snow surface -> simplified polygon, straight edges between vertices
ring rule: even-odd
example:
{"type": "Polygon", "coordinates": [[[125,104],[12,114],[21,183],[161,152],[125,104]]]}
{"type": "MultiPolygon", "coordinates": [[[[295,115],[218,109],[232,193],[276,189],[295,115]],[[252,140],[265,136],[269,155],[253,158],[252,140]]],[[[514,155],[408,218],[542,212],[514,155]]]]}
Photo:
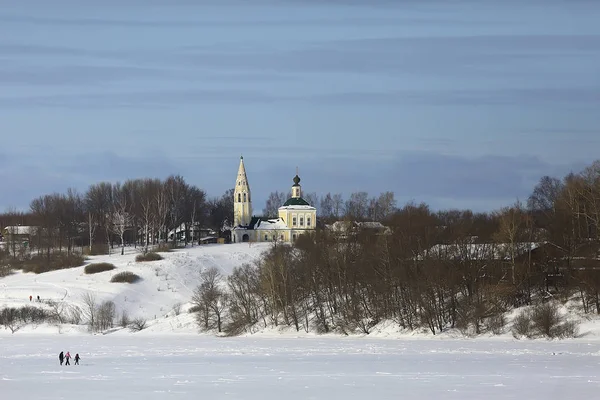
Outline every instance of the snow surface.
{"type": "MultiPolygon", "coordinates": [[[[30,294],[35,300],[39,294],[41,300],[51,300],[63,302],[64,304],[82,306],[82,295],[88,292],[95,293],[98,303],[108,300],[115,302],[118,315],[125,310],[131,318],[141,318],[152,320],[174,316],[173,307],[179,303],[185,306],[192,298],[193,291],[199,282],[199,274],[205,268],[218,267],[224,275],[229,275],[234,268],[245,263],[253,263],[271,244],[225,244],[203,245],[161,254],[165,260],[139,263],[135,261],[136,255],[140,254],[140,249],[126,248],[126,255],[120,256],[120,249],[114,249],[116,254],[90,257],[86,263],[108,262],[115,265],[116,269],[96,274],[84,274],[84,266],[40,274],[18,272],[0,280],[0,307],[19,307],[38,303],[29,301],[30,294]],[[130,271],[142,277],[141,281],[134,284],[109,282],[112,276],[123,271],[130,271]]],[[[188,331],[196,331],[191,327],[186,327],[188,322],[185,318],[180,327],[188,331]]],[[[60,327],[64,330],[75,329],[72,327],[60,327]]],[[[166,329],[175,329],[167,324],[166,329]]],[[[4,329],[0,329],[0,336],[4,333],[4,329]]],[[[36,327],[25,327],[30,330],[36,327]]]]}
{"type": "Polygon", "coordinates": [[[402,332],[394,322],[382,322],[367,336],[345,337],[333,334],[320,336],[279,327],[236,338],[221,338],[198,333],[193,315],[185,311],[201,270],[215,265],[227,276],[235,267],[256,260],[271,244],[206,245],[162,254],[166,260],[136,264],[134,249],[127,249],[127,254],[91,257],[90,262],[112,262],[116,270],[90,275],[84,274],[83,267],[37,275],[20,273],[0,279],[0,307],[29,305],[29,295],[81,305],[81,295],[87,291],[96,293],[99,301],[114,300],[119,311],[126,310],[131,317],[141,316],[149,319],[148,328],[136,333],[119,327],[100,334],[89,334],[83,325],[27,325],[13,334],[7,329],[0,329],[0,399],[60,399],[84,396],[87,400],[104,399],[278,399],[347,399],[352,398],[397,399],[542,399],[595,398],[600,388],[600,320],[592,318],[582,321],[579,338],[561,341],[531,340],[516,341],[508,332],[501,336],[467,339],[452,331],[435,336],[422,332],[402,332]],[[126,269],[142,276],[142,281],[133,285],[109,282],[111,276],[126,269]],[[81,366],[58,366],[57,354],[61,351],[80,353],[81,366]],[[178,302],[185,304],[179,315],[172,308],[178,302]]]}
{"type": "Polygon", "coordinates": [[[600,343],[494,340],[399,340],[321,337],[317,338],[221,338],[193,335],[124,336],[114,334],[105,336],[17,335],[0,337],[0,392],[5,399],[58,399],[83,397],[87,400],[106,399],[287,399],[526,399],[530,400],[543,399],[595,398],[600,388],[600,343]],[[61,350],[82,355],[81,366],[59,366],[57,355],[61,350]]]}

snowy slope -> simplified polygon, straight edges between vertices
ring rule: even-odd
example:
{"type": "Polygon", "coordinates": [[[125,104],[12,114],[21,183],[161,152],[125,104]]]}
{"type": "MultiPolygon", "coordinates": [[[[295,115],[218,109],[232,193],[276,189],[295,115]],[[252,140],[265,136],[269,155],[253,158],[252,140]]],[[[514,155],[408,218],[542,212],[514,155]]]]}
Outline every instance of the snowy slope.
{"type": "MultiPolygon", "coordinates": [[[[115,270],[89,275],[84,273],[84,266],[76,268],[38,274],[17,272],[0,280],[0,307],[19,307],[30,304],[29,295],[35,298],[39,295],[42,300],[52,300],[71,305],[83,306],[82,296],[89,291],[95,295],[98,303],[108,300],[115,302],[118,315],[126,311],[130,318],[159,319],[174,315],[173,308],[178,303],[183,304],[182,314],[184,314],[193,292],[198,283],[200,270],[217,266],[225,276],[230,274],[235,267],[255,261],[261,253],[269,248],[269,244],[234,244],[222,245],[217,244],[192,247],[167,253],[160,253],[165,260],[136,263],[135,258],[140,250],[126,249],[126,255],[116,254],[90,257],[86,263],[109,262],[116,266],[115,270]],[[122,271],[130,271],[142,277],[141,281],[133,284],[109,282],[112,276],[122,271]]],[[[189,325],[187,319],[191,319],[190,315],[180,315],[181,327],[189,325]]]]}

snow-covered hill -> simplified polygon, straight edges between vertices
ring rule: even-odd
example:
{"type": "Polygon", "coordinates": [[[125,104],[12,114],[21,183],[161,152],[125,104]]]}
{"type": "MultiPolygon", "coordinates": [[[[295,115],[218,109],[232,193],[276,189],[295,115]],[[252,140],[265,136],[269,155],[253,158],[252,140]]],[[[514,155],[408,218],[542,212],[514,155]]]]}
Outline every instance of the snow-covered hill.
{"type": "MultiPolygon", "coordinates": [[[[40,274],[17,272],[0,280],[0,307],[19,307],[36,303],[38,295],[42,301],[51,300],[65,304],[83,307],[83,296],[87,293],[93,293],[98,303],[109,300],[115,303],[118,315],[125,311],[131,319],[142,318],[149,321],[147,332],[168,331],[192,332],[197,330],[192,316],[186,312],[194,289],[198,285],[200,271],[207,268],[218,267],[224,275],[230,274],[234,268],[255,261],[263,252],[269,248],[269,244],[241,244],[203,245],[161,254],[165,259],[151,262],[136,262],[135,258],[139,251],[128,247],[125,255],[116,254],[90,257],[85,264],[107,262],[116,266],[114,270],[93,274],[84,274],[84,266],[40,274]],[[143,279],[133,284],[110,282],[112,276],[123,271],[131,271],[143,279]],[[181,304],[181,315],[175,311],[181,304]],[[33,302],[29,301],[29,296],[33,296],[33,302]]],[[[29,332],[37,330],[69,332],[86,331],[84,326],[31,326],[21,328],[20,332],[29,332]]],[[[0,328],[0,334],[7,331],[0,328]]]]}

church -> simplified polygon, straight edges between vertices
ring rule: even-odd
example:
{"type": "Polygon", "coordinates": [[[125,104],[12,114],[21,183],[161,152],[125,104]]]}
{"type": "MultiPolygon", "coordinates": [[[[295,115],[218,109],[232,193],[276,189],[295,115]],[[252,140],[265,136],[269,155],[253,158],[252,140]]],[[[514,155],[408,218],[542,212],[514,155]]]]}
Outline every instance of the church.
{"type": "Polygon", "coordinates": [[[251,193],[245,169],[243,157],[241,157],[234,192],[234,227],[232,231],[232,239],[233,243],[244,242],[270,242],[277,241],[293,243],[298,236],[315,231],[316,225],[316,208],[312,206],[302,198],[302,192],[298,173],[293,179],[293,184],[291,190],[291,196],[278,210],[278,218],[269,218],[253,216],[252,211],[251,193]]]}

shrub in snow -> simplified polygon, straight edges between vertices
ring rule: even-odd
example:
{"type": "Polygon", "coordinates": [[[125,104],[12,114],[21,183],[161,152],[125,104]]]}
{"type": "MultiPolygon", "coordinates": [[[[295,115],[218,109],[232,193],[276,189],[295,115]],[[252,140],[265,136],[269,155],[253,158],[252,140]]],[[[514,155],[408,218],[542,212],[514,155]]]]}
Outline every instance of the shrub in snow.
{"type": "Polygon", "coordinates": [[[180,315],[182,306],[183,305],[179,302],[177,302],[173,307],[173,311],[176,316],[180,315]]]}
{"type": "Polygon", "coordinates": [[[84,270],[85,274],[93,274],[111,270],[115,269],[115,267],[113,264],[104,262],[105,263],[93,263],[86,266],[85,266],[84,270]]]}
{"type": "Polygon", "coordinates": [[[162,260],[163,258],[160,254],[153,252],[149,252],[144,254],[140,254],[136,256],[136,261],[139,262],[153,261],[162,260]]]}
{"type": "Polygon", "coordinates": [[[130,321],[126,310],[123,310],[122,313],[119,323],[121,327],[126,328],[130,323],[130,321]]]}
{"type": "Polygon", "coordinates": [[[490,331],[494,334],[501,334],[503,333],[506,326],[506,318],[503,314],[499,314],[489,318],[485,321],[487,330],[490,331]]]}
{"type": "Polygon", "coordinates": [[[559,338],[575,337],[577,335],[578,327],[576,322],[568,320],[560,313],[558,305],[553,302],[549,302],[536,305],[529,310],[525,310],[518,314],[513,321],[513,334],[516,338],[523,337],[527,337],[532,338],[536,337],[559,338]]]}
{"type": "Polygon", "coordinates": [[[564,317],[560,314],[557,303],[549,302],[534,307],[532,311],[532,320],[534,331],[541,336],[546,336],[550,338],[554,338],[575,337],[577,329],[577,324],[572,321],[566,321],[564,317]]]}
{"type": "Polygon", "coordinates": [[[173,248],[173,245],[170,243],[161,243],[156,247],[155,252],[171,252],[173,248]]]}
{"type": "Polygon", "coordinates": [[[141,278],[141,277],[133,273],[128,271],[124,271],[115,275],[111,278],[111,282],[116,283],[134,283],[142,279],[141,278]]]}
{"type": "Polygon", "coordinates": [[[84,250],[84,254],[87,255],[105,255],[109,254],[109,247],[107,243],[99,243],[101,244],[96,243],[91,246],[91,250],[88,246],[84,250]]]}
{"type": "Polygon", "coordinates": [[[130,323],[129,328],[130,330],[135,332],[140,331],[146,328],[147,326],[147,322],[145,319],[141,318],[136,318],[130,323]]]}
{"type": "Polygon", "coordinates": [[[4,277],[9,275],[12,274],[12,270],[10,265],[0,265],[0,277],[4,277]]]}
{"type": "Polygon", "coordinates": [[[49,255],[36,255],[30,258],[19,260],[15,260],[12,265],[14,268],[21,269],[25,272],[33,272],[37,274],[52,271],[70,268],[78,267],[84,264],[85,261],[83,256],[78,254],[54,253],[49,255]]]}
{"type": "Polygon", "coordinates": [[[522,310],[518,315],[514,317],[513,322],[512,331],[513,335],[516,339],[523,337],[531,337],[532,333],[532,324],[530,312],[527,310],[522,310]]]}
{"type": "Polygon", "coordinates": [[[201,311],[202,308],[201,307],[197,305],[193,305],[188,309],[188,313],[192,313],[191,314],[201,311]]]}

